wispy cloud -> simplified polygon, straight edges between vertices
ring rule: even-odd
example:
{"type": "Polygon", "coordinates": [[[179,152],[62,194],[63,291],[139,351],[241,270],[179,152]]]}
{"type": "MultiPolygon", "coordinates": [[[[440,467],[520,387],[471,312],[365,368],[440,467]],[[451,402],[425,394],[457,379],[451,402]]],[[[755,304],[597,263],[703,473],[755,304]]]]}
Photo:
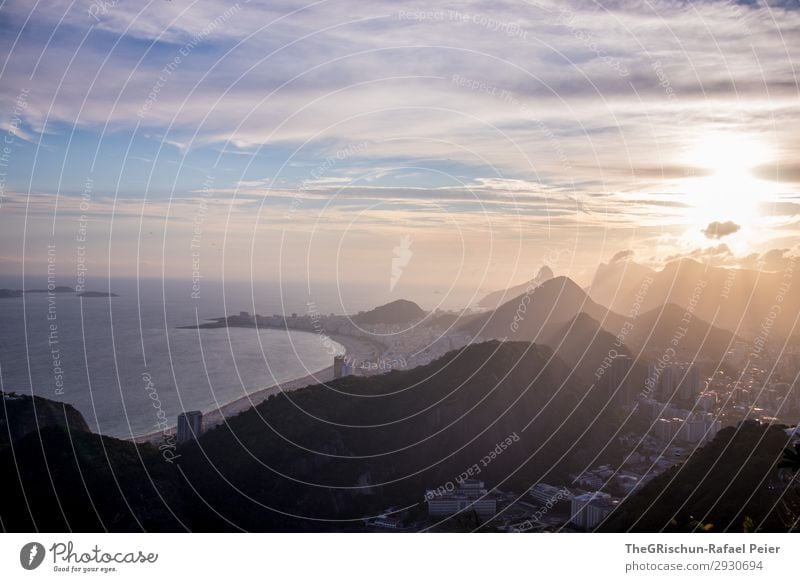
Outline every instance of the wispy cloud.
{"type": "MultiPolygon", "coordinates": [[[[239,220],[254,212],[261,224],[283,229],[289,207],[294,228],[342,227],[358,212],[373,234],[415,221],[422,225],[443,225],[442,216],[486,217],[514,233],[541,228],[575,245],[584,235],[602,246],[631,233],[675,253],[686,230],[702,237],[698,219],[687,225],[687,211],[695,204],[686,188],[687,179],[710,178],[715,170],[685,156],[689,145],[711,130],[753,136],[770,146],[775,158],[759,164],[753,173],[776,187],[763,197],[764,230],[755,238],[750,230],[732,234],[731,249],[746,239],[766,252],[798,214],[797,111],[800,16],[796,3],[688,2],[678,0],[493,3],[472,0],[434,9],[423,1],[317,2],[301,7],[289,2],[123,2],[43,0],[33,5],[16,0],[4,4],[0,47],[7,57],[0,68],[0,98],[12,105],[21,88],[30,89],[13,150],[17,169],[4,184],[4,190],[75,193],[87,174],[98,174],[98,188],[116,195],[115,213],[172,203],[172,219],[189,221],[202,176],[214,174],[214,193],[239,220]],[[102,173],[115,161],[124,171],[102,173]],[[39,158],[40,144],[51,154],[39,158]]],[[[13,195],[4,201],[0,221],[17,221],[21,207],[13,195]]],[[[12,129],[14,107],[0,108],[0,131],[12,129]]],[[[704,215],[703,226],[724,218],[704,215]]],[[[587,267],[595,260],[590,252],[583,261],[587,267]]]]}

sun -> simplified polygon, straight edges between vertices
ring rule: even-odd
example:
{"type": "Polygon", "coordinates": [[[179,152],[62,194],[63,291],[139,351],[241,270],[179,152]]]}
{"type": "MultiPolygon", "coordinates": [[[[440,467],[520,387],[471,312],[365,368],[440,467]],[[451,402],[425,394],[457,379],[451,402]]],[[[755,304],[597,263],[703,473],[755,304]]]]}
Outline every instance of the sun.
{"type": "Polygon", "coordinates": [[[753,172],[755,168],[768,162],[772,158],[769,148],[762,142],[747,135],[735,133],[712,133],[698,138],[689,148],[683,162],[687,166],[695,169],[695,175],[686,178],[683,190],[686,198],[688,226],[695,231],[714,221],[732,221],[739,225],[743,236],[756,225],[760,217],[760,205],[769,198],[774,186],[756,177],[753,172]]]}

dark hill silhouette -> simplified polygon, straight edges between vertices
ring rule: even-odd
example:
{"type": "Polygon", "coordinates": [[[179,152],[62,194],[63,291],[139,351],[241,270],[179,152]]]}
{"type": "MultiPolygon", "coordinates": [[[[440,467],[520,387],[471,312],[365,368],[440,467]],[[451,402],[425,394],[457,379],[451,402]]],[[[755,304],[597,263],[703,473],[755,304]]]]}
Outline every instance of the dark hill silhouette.
{"type": "Polygon", "coordinates": [[[11,447],[0,448],[0,470],[5,477],[0,503],[0,517],[6,532],[54,531],[94,532],[179,531],[184,529],[171,513],[182,513],[182,502],[185,497],[179,473],[175,467],[164,461],[157,448],[151,445],[140,445],[83,431],[47,426],[22,438],[11,447]]]}
{"type": "Polygon", "coordinates": [[[496,291],[488,294],[479,301],[477,306],[483,308],[495,308],[504,303],[523,294],[527,291],[540,285],[554,276],[553,271],[546,265],[542,267],[534,278],[526,282],[508,289],[496,291]]]}
{"type": "Polygon", "coordinates": [[[3,400],[0,407],[0,448],[18,440],[29,434],[50,426],[66,428],[72,431],[89,432],[89,428],[81,413],[69,404],[53,401],[42,397],[0,392],[0,396],[3,400]]]}
{"type": "MultiPolygon", "coordinates": [[[[793,283],[793,272],[772,272],[710,266],[690,259],[680,259],[668,263],[659,271],[652,275],[653,283],[649,285],[642,304],[642,312],[655,309],[665,304],[671,303],[685,309],[695,301],[695,315],[715,326],[733,332],[740,336],[752,339],[761,333],[762,325],[777,303],[781,306],[780,313],[770,328],[769,340],[780,341],[788,335],[796,334],[795,318],[800,308],[800,285],[793,283]]],[[[593,294],[593,298],[619,313],[626,314],[635,301],[641,282],[634,282],[632,278],[623,285],[613,301],[604,293],[593,294]]]]}
{"type": "MultiPolygon", "coordinates": [[[[594,390],[579,404],[587,385],[570,374],[570,369],[546,347],[519,342],[485,342],[453,352],[427,366],[368,378],[344,378],[328,387],[315,386],[270,398],[267,402],[203,436],[198,444],[183,450],[187,477],[213,507],[227,507],[226,515],[247,529],[337,529],[348,525],[290,519],[241,499],[231,507],[231,487],[225,485],[217,471],[252,498],[283,511],[325,519],[358,518],[388,505],[417,504],[426,489],[451,481],[512,433],[520,439],[479,473],[490,488],[511,475],[503,486],[522,491],[541,478],[565,479],[568,472],[598,453],[619,422],[612,408],[600,413],[606,401],[600,390],[594,390]],[[318,483],[313,487],[277,475],[318,483]],[[349,428],[345,425],[367,425],[372,428],[349,428]],[[584,428],[593,427],[581,438],[584,428]]],[[[212,514],[205,514],[200,530],[229,529],[212,514]]]]}
{"type": "Polygon", "coordinates": [[[599,323],[586,313],[580,313],[572,320],[565,324],[554,326],[553,330],[546,334],[543,342],[554,350],[556,354],[567,364],[580,371],[588,379],[592,376],[597,368],[612,350],[620,355],[630,355],[630,351],[626,345],[617,341],[616,337],[601,327],[599,323]]]}
{"type": "Polygon", "coordinates": [[[400,299],[378,307],[366,312],[361,312],[351,318],[356,324],[397,324],[412,323],[418,321],[427,315],[416,303],[406,300],[400,299]]]}
{"type": "Polygon", "coordinates": [[[486,486],[523,491],[542,478],[558,483],[596,457],[615,454],[612,446],[604,450],[620,421],[613,409],[602,410],[607,401],[599,390],[591,390],[547,347],[521,342],[485,342],[454,351],[426,366],[370,377],[350,377],[277,395],[178,449],[174,465],[163,460],[154,446],[135,444],[80,431],[50,428],[28,435],[0,452],[0,472],[13,476],[20,467],[22,487],[5,488],[0,500],[0,517],[7,531],[32,531],[33,525],[49,531],[97,531],[105,527],[119,532],[141,529],[169,531],[185,527],[200,531],[356,530],[362,528],[360,518],[379,513],[389,506],[418,506],[427,490],[453,481],[478,462],[486,486]],[[479,462],[510,437],[514,442],[484,466],[479,462]],[[38,500],[28,511],[24,496],[38,500]],[[79,480],[86,475],[88,494],[79,480]],[[62,514],[56,499],[65,500],[62,514]]]}
{"type": "Polygon", "coordinates": [[[690,315],[687,320],[686,310],[674,304],[668,304],[642,314],[633,321],[633,326],[626,337],[626,343],[637,352],[642,351],[649,356],[661,355],[668,348],[675,349],[677,361],[705,360],[714,364],[721,361],[732,343],[733,333],[711,325],[696,315],[690,315]],[[673,339],[677,342],[674,346],[673,339]]]}
{"type": "Polygon", "coordinates": [[[674,467],[651,481],[622,504],[600,527],[600,531],[625,532],[694,531],[698,521],[712,526],[709,531],[721,533],[725,531],[737,532],[750,531],[763,522],[762,531],[787,531],[798,511],[798,494],[794,485],[789,485],[776,468],[782,457],[782,451],[787,445],[787,436],[779,426],[763,426],[747,421],[738,428],[728,427],[719,432],[712,442],[694,452],[684,464],[674,467]]]}
{"type": "Polygon", "coordinates": [[[645,382],[647,367],[646,362],[636,358],[636,356],[624,342],[619,328],[614,335],[601,327],[599,323],[585,313],[580,313],[570,322],[556,327],[546,335],[544,343],[552,348],[559,357],[588,382],[595,384],[598,390],[605,391],[608,395],[609,400],[626,404],[635,400],[645,382]],[[631,359],[629,372],[616,380],[609,370],[612,360],[626,357],[631,359]]]}
{"type": "Polygon", "coordinates": [[[591,300],[585,292],[569,278],[561,276],[548,280],[529,293],[506,302],[495,310],[475,318],[462,326],[463,330],[480,337],[501,339],[542,341],[547,331],[551,331],[556,326],[567,322],[583,311],[608,329],[620,328],[625,319],[591,300]]]}
{"type": "Polygon", "coordinates": [[[592,282],[587,291],[590,297],[598,303],[620,313],[625,314],[629,312],[631,308],[630,299],[635,296],[644,280],[655,275],[655,271],[648,267],[629,260],[613,260],[608,263],[601,263],[598,267],[592,282]]]}

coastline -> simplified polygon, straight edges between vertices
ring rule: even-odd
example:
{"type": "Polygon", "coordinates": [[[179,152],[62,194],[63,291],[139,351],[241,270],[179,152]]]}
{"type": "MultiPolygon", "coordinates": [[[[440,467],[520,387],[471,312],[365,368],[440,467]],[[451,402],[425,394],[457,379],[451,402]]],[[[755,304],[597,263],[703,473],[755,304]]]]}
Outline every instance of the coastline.
{"type": "MultiPolygon", "coordinates": [[[[334,369],[331,365],[301,377],[288,380],[257,389],[218,406],[203,411],[203,433],[225,423],[229,419],[257,406],[274,394],[291,391],[309,386],[327,383],[334,379],[334,369]]],[[[380,356],[381,350],[379,344],[368,339],[345,335],[331,334],[325,334],[327,338],[343,347],[345,354],[357,360],[364,361],[377,360],[380,356]]],[[[135,443],[155,443],[170,435],[175,435],[177,419],[165,430],[159,430],[125,439],[135,443]]],[[[305,333],[316,333],[302,330],[296,330],[305,333]]]]}

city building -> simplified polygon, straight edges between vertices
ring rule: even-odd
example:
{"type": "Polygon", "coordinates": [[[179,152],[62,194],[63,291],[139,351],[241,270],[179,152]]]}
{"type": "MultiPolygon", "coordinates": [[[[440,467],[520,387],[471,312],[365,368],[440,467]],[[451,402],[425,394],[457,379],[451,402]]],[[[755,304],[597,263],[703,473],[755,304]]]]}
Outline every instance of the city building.
{"type": "Polygon", "coordinates": [[[653,425],[653,435],[663,441],[671,441],[678,433],[682,424],[682,419],[676,419],[658,418],[653,425]]]}
{"type": "Polygon", "coordinates": [[[682,369],[679,375],[680,381],[678,388],[678,397],[685,400],[691,399],[697,396],[704,388],[699,368],[695,365],[691,365],[686,368],[682,369]]]}
{"type": "Polygon", "coordinates": [[[640,401],[639,402],[639,411],[647,420],[652,421],[660,416],[664,406],[663,404],[654,399],[645,399],[640,401]]]}
{"type": "Polygon", "coordinates": [[[400,530],[404,529],[407,512],[400,510],[395,507],[390,507],[385,512],[370,520],[366,521],[366,525],[371,528],[386,530],[400,530]]]}
{"type": "Polygon", "coordinates": [[[475,511],[478,516],[484,519],[494,516],[497,512],[497,499],[492,495],[488,494],[483,481],[471,480],[460,481],[458,486],[451,491],[440,492],[432,490],[425,492],[428,505],[428,512],[430,516],[449,516],[461,511],[475,511]]]}
{"type": "Polygon", "coordinates": [[[177,423],[176,439],[178,443],[183,443],[197,438],[202,433],[202,424],[203,416],[201,411],[189,411],[184,413],[178,414],[177,423]]]}
{"type": "Polygon", "coordinates": [[[659,393],[662,398],[667,401],[672,399],[675,386],[675,371],[673,367],[669,366],[663,369],[661,376],[660,389],[659,393]]]}
{"type": "Polygon", "coordinates": [[[699,413],[683,421],[678,436],[681,440],[696,444],[706,442],[712,439],[719,431],[722,425],[719,421],[714,419],[713,415],[706,413],[699,413]]]}
{"type": "Polygon", "coordinates": [[[716,392],[704,392],[697,397],[696,406],[701,410],[705,412],[709,412],[715,408],[718,400],[716,392]]]}
{"type": "Polygon", "coordinates": [[[626,355],[619,355],[611,361],[611,365],[609,371],[609,397],[619,404],[625,404],[632,400],[632,396],[630,386],[630,372],[632,364],[632,359],[626,355]]]}
{"type": "Polygon", "coordinates": [[[649,364],[648,369],[647,378],[645,384],[645,391],[648,396],[652,396],[657,394],[659,383],[659,372],[657,366],[654,364],[649,364]]]}
{"type": "Polygon", "coordinates": [[[334,356],[334,378],[340,378],[354,374],[353,373],[353,367],[352,363],[344,356],[338,355],[340,356],[334,356]]]}
{"type": "Polygon", "coordinates": [[[565,487],[558,487],[544,483],[538,483],[530,488],[529,493],[531,497],[542,505],[545,505],[560,500],[568,500],[572,498],[572,494],[567,491],[565,487]]]}
{"type": "Polygon", "coordinates": [[[593,472],[587,471],[575,477],[572,482],[575,486],[593,489],[600,489],[604,484],[603,480],[600,476],[593,472]]]}
{"type": "Polygon", "coordinates": [[[593,528],[603,521],[616,507],[620,501],[612,499],[610,495],[599,491],[597,492],[587,493],[573,497],[571,505],[571,517],[570,521],[576,526],[585,530],[593,528]]]}
{"type": "Polygon", "coordinates": [[[615,479],[617,485],[624,494],[629,494],[642,485],[641,476],[630,472],[620,472],[615,479]]]}

